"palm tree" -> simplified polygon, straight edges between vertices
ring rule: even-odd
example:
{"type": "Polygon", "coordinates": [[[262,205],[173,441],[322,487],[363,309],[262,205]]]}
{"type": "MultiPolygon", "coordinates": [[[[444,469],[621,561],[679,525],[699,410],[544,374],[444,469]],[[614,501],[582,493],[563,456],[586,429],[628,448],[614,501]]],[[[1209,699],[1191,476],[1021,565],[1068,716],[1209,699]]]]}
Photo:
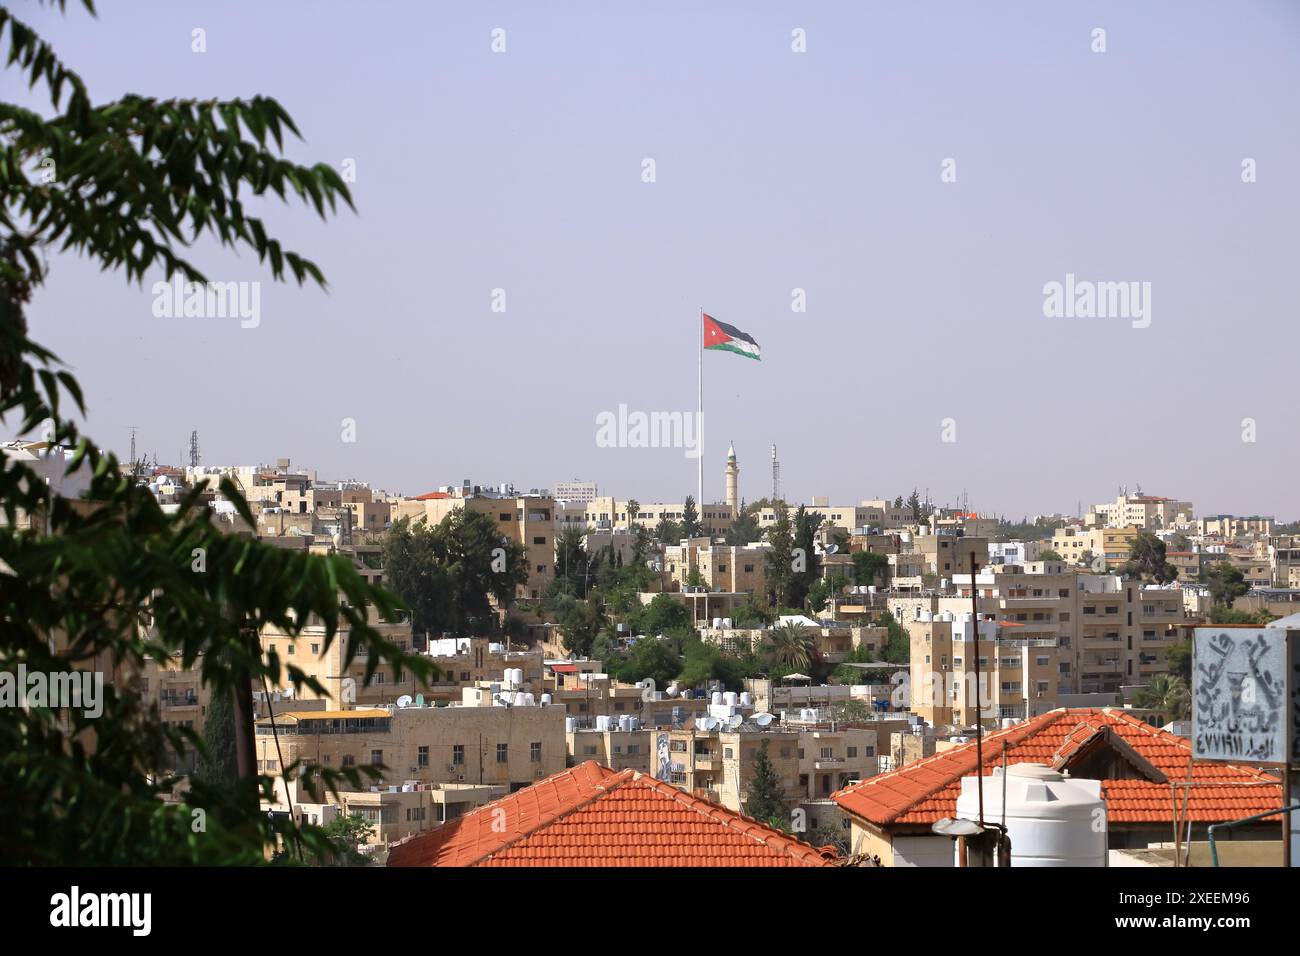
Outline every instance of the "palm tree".
{"type": "Polygon", "coordinates": [[[773,627],[766,648],[772,667],[787,667],[801,672],[809,667],[814,655],[815,643],[811,634],[801,624],[792,621],[773,627]]]}
{"type": "Polygon", "coordinates": [[[1154,676],[1149,685],[1140,690],[1134,699],[1138,707],[1149,709],[1155,712],[1161,723],[1185,719],[1190,716],[1191,696],[1187,685],[1179,675],[1165,673],[1154,676]]]}

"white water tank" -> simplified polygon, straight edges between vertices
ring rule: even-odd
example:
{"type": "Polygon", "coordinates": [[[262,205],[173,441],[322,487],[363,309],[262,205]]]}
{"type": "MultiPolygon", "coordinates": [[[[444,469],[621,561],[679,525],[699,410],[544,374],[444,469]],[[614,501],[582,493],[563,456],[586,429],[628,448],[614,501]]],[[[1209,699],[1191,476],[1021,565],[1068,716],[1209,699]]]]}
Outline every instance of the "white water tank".
{"type": "Polygon", "coordinates": [[[743,707],[751,707],[753,704],[752,694],[748,691],[740,693],[739,697],[740,705],[743,707]]]}
{"type": "Polygon", "coordinates": [[[540,702],[541,706],[548,706],[552,704],[552,695],[549,693],[545,693],[541,695],[540,702]]]}
{"type": "Polygon", "coordinates": [[[718,706],[723,703],[723,696],[721,692],[714,691],[711,696],[711,705],[718,706]]]}
{"type": "Polygon", "coordinates": [[[733,708],[737,706],[738,700],[738,694],[735,692],[725,692],[723,695],[724,702],[727,707],[733,708]]]}
{"type": "MultiPolygon", "coordinates": [[[[1011,841],[1011,866],[1016,867],[1103,867],[1107,865],[1107,824],[1105,803],[1101,796],[1100,781],[1068,777],[1044,764],[1022,763],[1009,766],[1006,776],[1006,823],[1011,841]]],[[[1001,823],[1003,818],[1003,780],[1001,767],[996,767],[993,775],[984,778],[984,817],[987,823],[1001,823]]],[[[962,778],[962,791],[957,803],[957,817],[978,820],[977,777],[962,778]]]]}

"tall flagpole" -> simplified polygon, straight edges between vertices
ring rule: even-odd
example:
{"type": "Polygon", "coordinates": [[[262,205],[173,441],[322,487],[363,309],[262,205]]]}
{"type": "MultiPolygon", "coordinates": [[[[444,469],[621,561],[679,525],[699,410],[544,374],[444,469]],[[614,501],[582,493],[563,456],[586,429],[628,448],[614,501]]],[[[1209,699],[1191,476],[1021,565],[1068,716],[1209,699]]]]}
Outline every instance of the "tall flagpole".
{"type": "Polygon", "coordinates": [[[703,319],[703,311],[701,305],[699,312],[700,319],[697,334],[698,394],[697,427],[697,448],[698,452],[697,465],[698,470],[697,493],[697,512],[703,517],[703,424],[702,401],[703,386],[702,371],[703,339],[704,330],[703,319]]]}

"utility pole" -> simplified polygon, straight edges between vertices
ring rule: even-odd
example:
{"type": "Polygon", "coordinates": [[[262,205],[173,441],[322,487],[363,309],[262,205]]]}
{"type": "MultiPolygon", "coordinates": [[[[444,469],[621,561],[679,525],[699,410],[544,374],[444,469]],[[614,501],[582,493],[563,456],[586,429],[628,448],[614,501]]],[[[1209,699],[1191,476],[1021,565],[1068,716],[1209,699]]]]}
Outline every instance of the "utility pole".
{"type": "Polygon", "coordinates": [[[975,723],[977,751],[977,763],[976,772],[978,796],[979,822],[982,830],[984,823],[982,723],[982,707],[980,689],[979,623],[976,576],[977,568],[975,553],[971,550],[970,556],[971,594],[974,641],[974,666],[976,705],[976,719],[975,723]]]}

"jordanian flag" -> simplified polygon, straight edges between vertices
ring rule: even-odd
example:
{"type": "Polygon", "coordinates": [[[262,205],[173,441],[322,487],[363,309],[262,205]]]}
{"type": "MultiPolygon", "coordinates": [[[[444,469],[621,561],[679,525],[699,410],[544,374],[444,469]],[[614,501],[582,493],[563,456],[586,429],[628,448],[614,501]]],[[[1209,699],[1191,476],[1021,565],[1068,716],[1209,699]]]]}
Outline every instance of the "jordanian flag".
{"type": "Polygon", "coordinates": [[[727,350],[760,361],[760,346],[751,336],[735,327],[718,321],[706,314],[703,317],[704,330],[703,339],[703,348],[711,350],[727,350]]]}

